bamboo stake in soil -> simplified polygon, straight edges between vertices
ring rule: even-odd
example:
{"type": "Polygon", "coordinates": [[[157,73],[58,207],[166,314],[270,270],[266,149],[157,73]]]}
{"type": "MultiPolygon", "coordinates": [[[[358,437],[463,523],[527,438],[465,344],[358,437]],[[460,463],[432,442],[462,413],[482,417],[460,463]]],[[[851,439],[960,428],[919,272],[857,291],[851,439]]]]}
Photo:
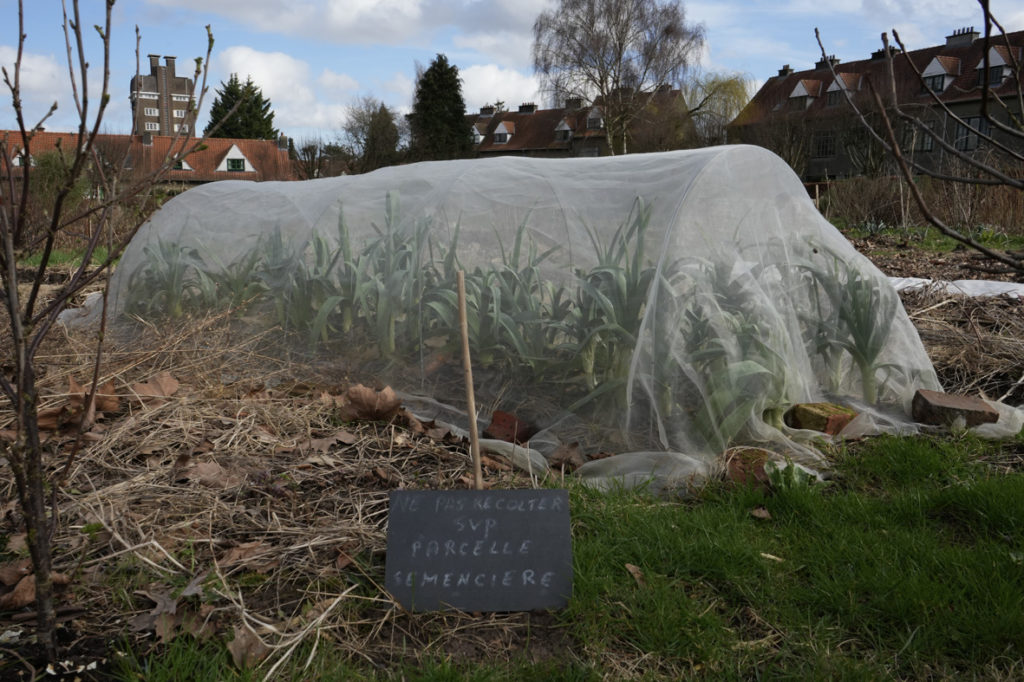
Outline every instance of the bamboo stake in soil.
{"type": "Polygon", "coordinates": [[[459,270],[457,274],[459,318],[462,341],[463,359],[467,399],[467,410],[469,418],[469,426],[471,449],[474,471],[474,485],[477,490],[483,490],[480,449],[477,428],[477,421],[468,334],[464,276],[464,272],[459,270]]]}

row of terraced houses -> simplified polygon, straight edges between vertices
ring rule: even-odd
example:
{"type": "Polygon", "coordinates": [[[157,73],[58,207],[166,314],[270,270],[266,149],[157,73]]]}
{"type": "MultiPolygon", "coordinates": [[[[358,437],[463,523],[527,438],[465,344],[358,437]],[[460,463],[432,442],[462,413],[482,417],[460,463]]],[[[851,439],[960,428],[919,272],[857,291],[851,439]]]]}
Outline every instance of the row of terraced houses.
{"type": "MultiPolygon", "coordinates": [[[[846,97],[868,104],[868,80],[883,88],[887,81],[885,53],[880,50],[864,60],[842,63],[833,57],[821,60],[811,69],[796,71],[787,65],[765,83],[729,127],[729,141],[764,145],[779,154],[807,181],[871,173],[885,158],[869,140],[846,97]]],[[[1007,133],[990,129],[982,114],[982,99],[986,89],[1006,105],[991,107],[999,121],[1008,122],[1011,116],[1020,116],[1024,30],[984,41],[974,29],[960,29],[947,36],[944,44],[909,52],[894,59],[896,98],[902,107],[925,122],[926,130],[904,125],[902,145],[924,166],[940,167],[950,155],[939,140],[960,152],[971,152],[979,147],[979,132],[1007,140],[1007,133]],[[948,107],[948,112],[935,103],[936,98],[948,107]]],[[[559,108],[541,109],[534,103],[521,104],[514,112],[489,105],[466,117],[478,156],[519,155],[546,157],[597,156],[609,153],[600,102],[569,99],[559,108]]],[[[150,55],[150,74],[132,77],[131,90],[135,127],[132,136],[106,135],[99,142],[101,153],[130,169],[149,170],[164,159],[176,136],[192,136],[195,122],[191,109],[192,80],[175,74],[175,58],[150,55]]],[[[211,138],[170,172],[168,181],[185,185],[224,179],[275,180],[296,179],[285,140],[236,140],[211,138]]],[[[668,139],[674,145],[684,144],[690,125],[680,91],[664,87],[653,96],[649,109],[662,114],[640,116],[631,131],[635,138],[662,142],[632,146],[633,151],[656,149],[668,139]],[[673,134],[658,136],[671,126],[673,134]]],[[[33,155],[76,143],[74,135],[44,132],[33,139],[33,155]]],[[[26,162],[11,133],[7,133],[13,166],[26,162]]]]}

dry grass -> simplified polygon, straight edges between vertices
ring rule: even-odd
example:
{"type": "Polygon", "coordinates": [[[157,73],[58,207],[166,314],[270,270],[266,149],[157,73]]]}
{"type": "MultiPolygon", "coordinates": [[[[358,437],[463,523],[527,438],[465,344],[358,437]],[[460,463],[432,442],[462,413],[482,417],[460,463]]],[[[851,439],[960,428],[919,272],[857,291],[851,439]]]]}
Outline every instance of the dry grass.
{"type": "MultiPolygon", "coordinates": [[[[433,431],[428,434],[408,420],[340,423],[332,396],[346,380],[336,368],[289,365],[259,352],[259,338],[233,343],[217,320],[207,320],[162,336],[150,329],[111,345],[104,353],[101,382],[113,380],[124,400],[118,413],[103,415],[86,436],[56,497],[61,515],[54,538],[56,570],[72,576],[72,588],[60,603],[79,637],[113,640],[128,634],[139,650],[183,632],[237,639],[254,634],[251,651],[265,656],[261,670],[269,671],[304,646],[327,640],[345,655],[383,666],[446,653],[484,660],[514,659],[528,648],[531,656],[553,655],[563,638],[550,616],[526,614],[408,614],[382,589],[388,493],[395,488],[464,489],[472,476],[467,445],[458,438],[433,431]],[[169,371],[181,386],[166,399],[142,402],[132,398],[134,384],[169,371]],[[317,384],[297,380],[319,375],[317,384]]],[[[92,365],[95,338],[55,334],[39,357],[46,408],[68,402],[68,376],[85,383],[92,365]]],[[[48,469],[56,480],[76,448],[77,434],[70,428],[48,435],[48,469]]],[[[485,472],[487,484],[501,488],[529,487],[531,480],[504,467],[495,454],[485,472]]],[[[20,531],[10,480],[0,490],[9,511],[3,533],[20,531]]],[[[8,428],[12,415],[6,406],[0,413],[0,430],[8,428]]]]}
{"type": "Polygon", "coordinates": [[[946,392],[970,395],[982,394],[989,399],[1006,401],[1011,404],[1024,404],[1024,300],[1005,297],[974,298],[926,289],[901,292],[901,298],[916,327],[946,392]]]}

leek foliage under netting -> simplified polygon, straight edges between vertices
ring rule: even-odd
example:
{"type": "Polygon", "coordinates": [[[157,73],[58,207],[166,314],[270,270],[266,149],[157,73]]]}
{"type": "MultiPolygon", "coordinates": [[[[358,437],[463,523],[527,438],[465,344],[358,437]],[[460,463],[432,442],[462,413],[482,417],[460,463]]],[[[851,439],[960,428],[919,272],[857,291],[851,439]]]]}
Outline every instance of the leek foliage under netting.
{"type": "Polygon", "coordinates": [[[788,429],[781,416],[793,403],[826,400],[848,403],[879,416],[904,413],[915,388],[940,388],[923,346],[889,281],[817,212],[796,175],[776,156],[758,147],[736,146],[683,152],[590,159],[504,158],[425,163],[383,169],[367,175],[288,183],[217,182],[191,189],[164,206],[134,240],[118,267],[111,289],[118,320],[172,321],[218,309],[242,333],[282,332],[274,343],[296,357],[329,354],[343,364],[348,359],[406,394],[428,396],[434,408],[463,406],[455,274],[465,271],[471,353],[478,376],[478,404],[513,412],[543,427],[535,440],[550,449],[560,442],[580,442],[588,451],[635,451],[672,453],[707,462],[735,444],[767,444],[795,458],[814,458],[807,434],[788,429]]]}

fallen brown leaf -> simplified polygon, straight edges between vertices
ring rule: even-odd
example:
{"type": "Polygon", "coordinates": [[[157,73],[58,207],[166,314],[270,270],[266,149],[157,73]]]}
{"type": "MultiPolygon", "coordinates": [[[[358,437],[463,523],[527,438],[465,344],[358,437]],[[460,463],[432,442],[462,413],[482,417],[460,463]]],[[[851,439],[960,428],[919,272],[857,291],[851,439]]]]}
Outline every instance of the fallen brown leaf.
{"type": "Polygon", "coordinates": [[[346,392],[344,402],[338,405],[338,416],[344,421],[364,420],[373,421],[390,419],[396,415],[401,405],[401,401],[390,386],[378,391],[360,384],[349,388],[346,392]]]}
{"type": "Polygon", "coordinates": [[[236,666],[240,669],[244,670],[252,667],[266,657],[270,650],[260,639],[257,635],[247,628],[234,626],[234,638],[227,645],[236,666]]]}
{"type": "Polygon", "coordinates": [[[574,442],[570,444],[561,444],[551,455],[549,459],[549,463],[552,468],[558,469],[564,465],[565,469],[569,471],[574,471],[580,467],[585,463],[584,457],[580,451],[580,446],[578,442],[574,442]]]}
{"type": "Polygon", "coordinates": [[[187,470],[184,477],[209,487],[225,489],[236,487],[244,482],[245,475],[226,469],[216,462],[199,462],[187,470]]]}
{"type": "Polygon", "coordinates": [[[180,386],[179,382],[168,372],[163,372],[145,382],[133,384],[131,388],[136,397],[146,404],[160,404],[167,398],[176,393],[180,386]]]}
{"type": "Polygon", "coordinates": [[[272,549],[271,545],[265,543],[261,541],[253,541],[238,545],[229,549],[223,554],[219,560],[220,564],[224,566],[230,566],[236,564],[244,564],[250,561],[255,557],[265,555],[268,551],[272,549]]]}
{"type": "Polygon", "coordinates": [[[6,563],[0,566],[0,582],[7,586],[12,586],[17,584],[22,578],[30,573],[31,569],[31,559],[26,558],[20,560],[6,563]]]}
{"type": "Polygon", "coordinates": [[[338,556],[335,561],[336,567],[339,570],[341,570],[353,563],[353,559],[345,552],[339,549],[338,552],[338,556]]]}
{"type": "Polygon", "coordinates": [[[752,509],[750,513],[755,518],[763,520],[768,520],[772,518],[770,512],[766,508],[762,507],[757,507],[752,509]]]}
{"type": "MultiPolygon", "coordinates": [[[[32,604],[36,598],[36,579],[34,574],[27,574],[19,580],[12,591],[0,597],[0,610],[16,610],[32,604]]],[[[71,581],[65,573],[52,572],[50,576],[53,586],[58,587],[68,585],[71,581]]]]}
{"type": "Polygon", "coordinates": [[[626,562],[625,567],[627,570],[633,577],[639,587],[646,587],[646,581],[642,569],[635,565],[626,562]]]}

